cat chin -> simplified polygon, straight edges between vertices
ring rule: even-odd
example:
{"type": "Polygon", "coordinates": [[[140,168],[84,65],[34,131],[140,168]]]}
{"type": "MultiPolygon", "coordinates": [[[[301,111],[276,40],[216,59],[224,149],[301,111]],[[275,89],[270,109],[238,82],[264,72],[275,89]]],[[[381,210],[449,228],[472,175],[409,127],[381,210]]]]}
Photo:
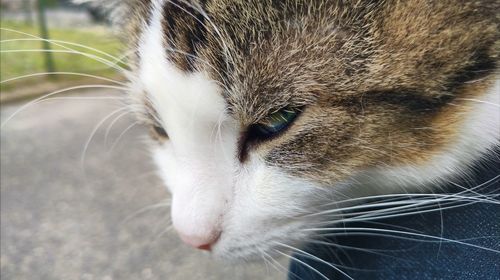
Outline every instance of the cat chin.
{"type": "Polygon", "coordinates": [[[296,234],[301,231],[298,227],[291,225],[276,229],[274,229],[270,232],[266,233],[256,230],[252,238],[241,238],[235,237],[221,238],[213,247],[211,252],[214,259],[228,263],[257,262],[265,261],[271,257],[280,257],[289,253],[292,250],[279,244],[286,244],[286,246],[301,248],[302,240],[306,239],[305,234],[296,234]]]}
{"type": "Polygon", "coordinates": [[[269,259],[270,258],[281,257],[278,253],[274,252],[275,247],[261,246],[264,248],[238,247],[230,248],[218,250],[214,250],[211,254],[212,258],[220,262],[230,264],[253,263],[260,263],[269,259]]]}
{"type": "Polygon", "coordinates": [[[258,245],[238,246],[214,246],[211,253],[213,258],[218,261],[232,264],[236,264],[244,262],[258,262],[262,261],[263,251],[267,254],[272,250],[272,247],[265,246],[263,243],[258,245]]]}

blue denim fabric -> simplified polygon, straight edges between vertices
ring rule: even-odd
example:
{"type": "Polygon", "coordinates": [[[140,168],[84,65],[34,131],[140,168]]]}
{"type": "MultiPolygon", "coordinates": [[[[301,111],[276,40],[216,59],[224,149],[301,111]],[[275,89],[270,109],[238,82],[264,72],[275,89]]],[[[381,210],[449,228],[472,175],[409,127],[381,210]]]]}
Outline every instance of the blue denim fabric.
{"type": "MultiPolygon", "coordinates": [[[[394,280],[463,279],[500,280],[500,253],[461,244],[402,235],[382,236],[349,234],[327,239],[338,246],[315,244],[306,245],[304,250],[335,265],[355,280],[394,280]],[[408,237],[419,240],[402,239],[397,237],[408,237]]],[[[411,231],[456,240],[500,251],[500,204],[476,202],[468,205],[447,210],[381,220],[376,220],[380,224],[360,223],[345,224],[346,227],[381,228],[393,230],[411,231]]],[[[486,164],[482,162],[476,165],[475,171],[467,181],[455,182],[463,186],[470,187],[489,181],[491,181],[481,189],[480,193],[497,194],[496,199],[499,203],[500,185],[500,163],[491,161],[486,164]]],[[[294,257],[311,266],[330,279],[349,279],[328,265],[296,253],[294,257]]],[[[298,261],[292,261],[289,268],[289,280],[306,279],[326,279],[298,261]]],[[[446,193],[456,193],[464,190],[450,184],[446,189],[446,193]]]]}

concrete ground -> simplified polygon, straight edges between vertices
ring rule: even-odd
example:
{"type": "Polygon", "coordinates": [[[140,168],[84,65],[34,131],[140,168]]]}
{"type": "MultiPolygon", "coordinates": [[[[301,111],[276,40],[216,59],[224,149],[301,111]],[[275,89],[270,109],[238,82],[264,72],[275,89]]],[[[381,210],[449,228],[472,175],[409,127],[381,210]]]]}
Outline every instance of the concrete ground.
{"type": "MultiPolygon", "coordinates": [[[[169,207],[144,208],[168,200],[168,194],[156,176],[146,148],[141,142],[145,129],[137,125],[128,130],[111,150],[113,143],[133,121],[128,115],[116,121],[105,142],[106,130],[110,122],[105,123],[96,133],[85,155],[84,169],[81,164],[81,155],[86,142],[97,123],[114,110],[121,107],[117,100],[104,100],[72,99],[48,101],[25,109],[6,124],[1,132],[1,279],[96,279],[100,280],[123,279],[285,279],[284,274],[262,264],[250,264],[239,266],[224,264],[213,261],[206,253],[189,248],[181,243],[173,231],[164,232],[169,224],[169,207]]],[[[1,106],[2,122],[19,108],[21,103],[1,106]]],[[[87,93],[81,96],[117,96],[114,92],[104,91],[96,93],[87,93]]]]}

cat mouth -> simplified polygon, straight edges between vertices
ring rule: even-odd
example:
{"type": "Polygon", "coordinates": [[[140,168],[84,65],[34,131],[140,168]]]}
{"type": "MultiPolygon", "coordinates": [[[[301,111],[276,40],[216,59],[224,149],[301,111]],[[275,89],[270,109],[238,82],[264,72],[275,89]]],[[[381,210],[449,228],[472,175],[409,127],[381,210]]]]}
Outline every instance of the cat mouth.
{"type": "Polygon", "coordinates": [[[275,250],[277,246],[272,243],[276,240],[270,238],[270,239],[261,240],[246,244],[233,245],[227,246],[213,246],[212,254],[216,259],[220,259],[224,261],[235,262],[240,262],[241,260],[248,261],[259,261],[271,253],[275,250]]]}
{"type": "Polygon", "coordinates": [[[283,226],[272,230],[274,231],[266,233],[258,232],[253,233],[249,236],[243,237],[234,237],[222,234],[218,242],[212,246],[211,254],[214,258],[230,262],[251,261],[260,261],[263,259],[279,256],[283,253],[283,248],[282,244],[285,243],[295,246],[300,244],[303,239],[303,236],[298,236],[300,226],[294,223],[283,226]]]}

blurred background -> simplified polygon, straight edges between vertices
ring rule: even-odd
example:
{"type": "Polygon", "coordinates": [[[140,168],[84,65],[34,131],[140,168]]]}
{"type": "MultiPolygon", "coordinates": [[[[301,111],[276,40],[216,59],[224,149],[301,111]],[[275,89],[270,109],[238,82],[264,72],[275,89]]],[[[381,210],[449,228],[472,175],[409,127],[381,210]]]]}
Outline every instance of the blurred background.
{"type": "Polygon", "coordinates": [[[125,50],[106,18],[105,13],[88,5],[77,6],[62,0],[1,0],[1,42],[0,95],[1,135],[1,279],[240,279],[285,279],[285,263],[230,265],[215,262],[206,254],[183,245],[170,227],[168,194],[157,177],[144,140],[147,129],[138,125],[125,106],[124,79],[119,72],[127,67],[125,50]]]}
{"type": "MultiPolygon", "coordinates": [[[[45,72],[70,72],[117,78],[117,69],[123,66],[123,49],[119,41],[109,27],[104,13],[89,5],[75,6],[67,0],[1,0],[2,45],[1,62],[1,77],[2,81],[26,75],[45,72]],[[39,37],[52,41],[41,41],[39,37]]],[[[29,78],[8,81],[1,84],[2,100],[20,99],[27,95],[33,95],[39,92],[42,86],[44,90],[54,89],[62,85],[79,85],[95,80],[85,76],[66,73],[67,74],[50,74],[35,76],[29,78]],[[31,87],[36,84],[36,88],[31,87]]]]}

